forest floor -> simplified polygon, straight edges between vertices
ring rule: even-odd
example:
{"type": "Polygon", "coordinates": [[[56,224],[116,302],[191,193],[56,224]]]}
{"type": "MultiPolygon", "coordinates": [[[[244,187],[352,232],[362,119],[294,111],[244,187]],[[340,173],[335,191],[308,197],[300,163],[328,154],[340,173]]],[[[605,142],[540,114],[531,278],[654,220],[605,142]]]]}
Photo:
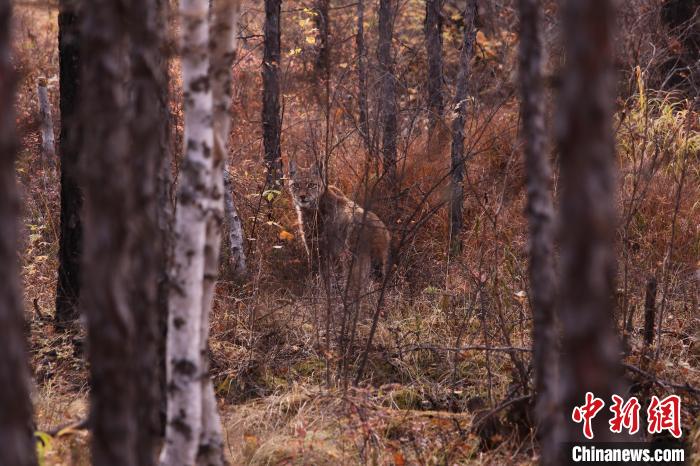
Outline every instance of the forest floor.
{"type": "MultiPolygon", "coordinates": [[[[390,285],[361,383],[351,387],[358,360],[352,359],[347,372],[339,377],[340,350],[324,345],[326,316],[338,318],[339,296],[326,297],[315,274],[309,273],[295,227],[296,219],[288,195],[280,193],[271,204],[261,200],[261,145],[259,124],[260,48],[253,42],[241,53],[236,67],[232,175],[248,241],[249,278],[243,283],[230,281],[224,269],[217,291],[211,336],[212,375],[219,398],[228,451],[233,464],[396,464],[536,464],[537,455],[524,385],[531,386],[529,353],[531,324],[527,295],[527,227],[524,215],[525,194],[517,131],[517,103],[510,92],[482,87],[485,102],[468,125],[468,140],[474,156],[469,160],[463,253],[456,256],[448,253],[444,211],[428,219],[402,253],[402,260],[390,285]],[[509,406],[480,421],[504,402],[509,406]]],[[[700,180],[698,114],[685,112],[682,100],[639,88],[617,116],[621,226],[617,327],[624,336],[625,364],[644,369],[648,377],[629,370],[626,375],[634,394],[680,394],[683,401],[683,440],[700,465],[700,398],[680,386],[700,387],[700,315],[698,308],[700,284],[700,180]],[[659,280],[658,306],[666,311],[659,358],[649,358],[642,339],[645,285],[651,275],[659,280]]],[[[58,245],[59,182],[53,163],[42,159],[37,121],[36,84],[39,76],[47,76],[58,130],[57,11],[43,7],[16,7],[16,60],[20,75],[18,124],[22,145],[17,170],[23,192],[22,261],[38,430],[44,432],[86,417],[88,384],[82,332],[57,332],[52,325],[58,245]]],[[[311,101],[315,84],[305,77],[304,32],[285,32],[290,64],[285,73],[285,155],[318,150],[318,123],[328,115],[311,101]]],[[[53,436],[43,450],[46,465],[89,465],[86,430],[67,429],[53,436]]],[[[340,143],[332,161],[333,181],[350,194],[356,191],[362,149],[355,137],[340,143]]],[[[447,156],[443,148],[426,155],[420,132],[401,137],[406,157],[426,156],[431,164],[418,165],[409,176],[433,179],[447,156]]],[[[480,56],[477,69],[485,72],[500,49],[516,49],[505,34],[480,56]]],[[[371,325],[370,310],[360,315],[355,355],[361,354],[371,325]]],[[[348,123],[341,103],[330,111],[339,135],[348,123]]],[[[406,17],[403,32],[420,31],[419,19],[406,17]]],[[[178,103],[173,105],[176,142],[182,131],[178,103]]],[[[397,66],[409,76],[420,66],[408,59],[397,66]]],[[[247,28],[259,33],[259,19],[252,15],[247,28]]],[[[339,76],[338,89],[353,80],[339,76]]]]}

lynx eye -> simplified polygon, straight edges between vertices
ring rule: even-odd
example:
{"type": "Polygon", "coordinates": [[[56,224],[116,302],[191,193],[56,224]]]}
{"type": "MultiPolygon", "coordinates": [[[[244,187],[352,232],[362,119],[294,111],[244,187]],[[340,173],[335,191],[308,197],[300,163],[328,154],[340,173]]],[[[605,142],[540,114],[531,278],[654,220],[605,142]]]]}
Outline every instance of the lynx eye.
{"type": "Polygon", "coordinates": [[[313,189],[317,188],[317,185],[315,183],[311,183],[307,185],[309,189],[313,189]]]}

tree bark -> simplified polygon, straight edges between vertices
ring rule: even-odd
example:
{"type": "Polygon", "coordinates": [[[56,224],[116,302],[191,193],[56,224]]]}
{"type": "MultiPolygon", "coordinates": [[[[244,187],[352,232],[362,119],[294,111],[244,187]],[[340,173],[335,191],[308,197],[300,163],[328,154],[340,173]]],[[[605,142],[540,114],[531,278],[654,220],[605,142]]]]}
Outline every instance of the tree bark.
{"type": "Polygon", "coordinates": [[[132,218],[132,277],[139,277],[132,282],[131,305],[135,327],[134,337],[139,351],[135,354],[137,399],[136,404],[137,433],[136,438],[136,457],[138,466],[149,466],[155,463],[162,429],[161,404],[164,396],[162,379],[164,375],[162,352],[164,348],[162,323],[163,303],[159,301],[159,283],[167,266],[168,250],[157,245],[167,244],[168,230],[160,227],[161,217],[170,206],[170,200],[159,200],[159,175],[165,161],[170,162],[169,144],[163,144],[163,133],[168,131],[167,95],[167,70],[162,53],[166,39],[163,28],[166,4],[165,0],[137,0],[132,2],[128,10],[130,27],[132,79],[130,83],[133,109],[130,128],[132,145],[131,153],[139,155],[131,158],[132,179],[137,182],[133,192],[135,199],[132,218]]]}
{"type": "Polygon", "coordinates": [[[652,276],[648,280],[646,287],[645,297],[644,318],[644,331],[643,335],[644,339],[644,348],[645,350],[651,346],[654,340],[654,329],[656,317],[656,306],[657,284],[656,278],[652,276]]]}
{"type": "Polygon", "coordinates": [[[358,0],[357,7],[357,22],[356,49],[358,64],[358,93],[359,129],[364,142],[367,153],[372,157],[376,157],[370,134],[368,115],[367,76],[367,58],[364,37],[364,0],[358,0]]]}
{"type": "Polygon", "coordinates": [[[315,67],[316,74],[319,79],[326,79],[330,69],[330,52],[329,35],[330,31],[329,16],[329,0],[316,0],[314,6],[314,22],[318,32],[317,35],[315,67]]]}
{"type": "Polygon", "coordinates": [[[432,132],[438,119],[442,118],[444,113],[443,85],[444,79],[443,75],[442,52],[443,43],[442,36],[443,17],[442,16],[443,0],[426,0],[425,29],[425,38],[428,63],[426,80],[427,84],[427,95],[429,114],[429,132],[432,132]]]}
{"type": "Polygon", "coordinates": [[[160,400],[159,415],[159,436],[164,437],[167,414],[166,374],[166,344],[169,307],[169,298],[170,270],[172,265],[174,216],[172,158],[173,151],[172,144],[172,128],[170,108],[170,91],[169,58],[172,52],[170,49],[168,27],[170,15],[170,0],[156,0],[157,16],[158,23],[157,27],[161,35],[160,75],[163,80],[158,103],[158,111],[160,115],[158,131],[158,136],[160,147],[160,157],[156,177],[156,184],[158,237],[161,242],[159,252],[157,303],[159,342],[158,352],[159,356],[158,367],[160,400]]]}
{"type": "Polygon", "coordinates": [[[396,99],[396,84],[392,51],[393,32],[396,2],[391,0],[380,0],[378,13],[379,19],[379,27],[378,49],[377,53],[379,69],[381,76],[381,85],[382,93],[380,105],[381,109],[382,132],[382,158],[384,175],[392,191],[396,192],[398,188],[397,179],[397,125],[398,111],[396,99]]]}
{"type": "Polygon", "coordinates": [[[229,250],[228,265],[230,271],[235,278],[239,278],[244,277],[247,272],[247,268],[246,257],[244,247],[244,233],[242,223],[233,198],[233,183],[228,168],[229,165],[225,159],[224,172],[224,204],[225,228],[229,250]]]}
{"type": "MultiPolygon", "coordinates": [[[[240,5],[238,0],[215,0],[212,4],[212,65],[211,69],[214,107],[214,126],[215,150],[220,150],[223,163],[223,182],[224,202],[223,207],[224,223],[228,246],[228,268],[237,279],[243,277],[246,272],[246,258],[244,248],[244,237],[242,223],[233,198],[233,183],[228,169],[229,145],[231,119],[229,115],[232,99],[232,67],[236,52],[238,23],[240,5]]],[[[219,175],[215,173],[217,180],[219,175]]]]}
{"type": "MultiPolygon", "coordinates": [[[[612,119],[614,90],[612,25],[614,16],[612,2],[608,0],[567,0],[563,6],[563,27],[566,62],[560,96],[560,113],[557,133],[561,164],[561,194],[559,211],[561,222],[561,299],[559,312],[563,333],[563,353],[560,366],[561,376],[562,412],[569,417],[574,406],[583,404],[586,391],[604,400],[620,390],[619,343],[615,335],[613,319],[616,265],[614,249],[616,218],[614,198],[616,170],[612,119]]],[[[597,441],[610,441],[615,439],[608,427],[606,416],[596,416],[593,426],[597,441]]],[[[581,425],[572,422],[565,424],[566,441],[583,441],[581,425]]],[[[560,451],[564,455],[564,444],[560,444],[560,451]]]]}
{"type": "Polygon", "coordinates": [[[552,172],[548,156],[545,126],[545,93],[543,75],[544,52],[541,33],[542,23],[541,0],[519,0],[520,27],[519,60],[519,76],[521,96],[521,114],[527,188],[527,212],[529,227],[529,262],[530,300],[533,316],[533,359],[535,383],[537,430],[540,443],[540,463],[544,466],[557,465],[559,436],[562,419],[557,407],[556,390],[557,375],[555,305],[557,287],[554,266],[553,204],[551,194],[552,172]]]}
{"type": "Polygon", "coordinates": [[[231,122],[229,111],[231,101],[232,67],[236,46],[237,24],[240,6],[238,0],[213,0],[211,16],[211,85],[214,104],[213,111],[213,139],[214,143],[212,177],[212,193],[209,200],[208,216],[206,222],[206,242],[204,250],[204,273],[200,351],[204,372],[202,378],[202,426],[197,459],[198,464],[203,466],[228,464],[224,456],[224,443],[220,417],[218,413],[215,394],[212,382],[208,374],[208,353],[209,319],[213,306],[215,287],[218,274],[221,242],[222,237],[221,226],[224,219],[224,167],[227,156],[231,122]]]}
{"type": "Polygon", "coordinates": [[[0,465],[32,466],[36,464],[32,424],[32,408],[29,393],[29,375],[19,274],[17,227],[19,200],[15,182],[15,160],[17,148],[14,107],[16,78],[11,60],[11,5],[9,0],[0,0],[0,106],[3,110],[0,114],[0,265],[0,327],[2,334],[0,341],[0,379],[0,389],[0,465]]]}
{"type": "Polygon", "coordinates": [[[116,176],[129,166],[131,155],[127,90],[123,79],[128,68],[125,53],[128,42],[126,12],[130,6],[126,1],[94,0],[84,5],[82,30],[83,84],[80,100],[80,110],[85,130],[81,158],[81,171],[84,177],[85,197],[85,224],[82,309],[87,319],[91,388],[91,397],[92,462],[101,465],[136,465],[136,445],[138,425],[135,409],[136,394],[134,381],[136,349],[134,345],[135,322],[131,307],[132,277],[133,273],[131,231],[135,207],[134,184],[130,176],[116,176]]]}
{"type": "Polygon", "coordinates": [[[82,208],[82,191],[78,181],[77,169],[82,133],[77,112],[81,87],[80,64],[80,51],[81,37],[79,27],[79,16],[72,0],[61,0],[58,20],[59,28],[60,107],[61,123],[59,146],[60,158],[60,186],[61,196],[60,219],[60,231],[55,319],[58,328],[64,328],[78,318],[78,302],[80,295],[80,269],[82,242],[81,212],[82,208]]]}
{"type": "Polygon", "coordinates": [[[265,0],[264,49],[264,54],[262,70],[263,84],[263,95],[262,118],[264,151],[265,164],[267,173],[266,188],[280,190],[282,174],[281,148],[281,121],[279,96],[280,92],[279,70],[280,64],[280,26],[281,0],[265,0]]]}
{"type": "Polygon", "coordinates": [[[465,158],[464,147],[464,128],[466,119],[469,75],[470,71],[470,63],[473,53],[476,34],[475,26],[476,0],[467,0],[463,14],[464,22],[463,42],[459,57],[459,69],[453,106],[454,110],[454,118],[452,122],[451,168],[450,193],[450,249],[455,253],[461,252],[461,234],[463,226],[463,209],[465,158]]]}
{"type": "Polygon", "coordinates": [[[184,159],[182,163],[176,209],[173,274],[171,279],[170,310],[167,341],[168,405],[165,446],[161,456],[161,464],[169,466],[195,464],[202,429],[202,379],[205,375],[202,354],[202,324],[205,319],[203,282],[205,271],[205,252],[207,224],[213,191],[214,139],[212,124],[213,106],[209,74],[210,57],[209,48],[209,0],[180,0],[182,46],[182,73],[185,123],[184,136],[184,159]]]}
{"type": "Polygon", "coordinates": [[[47,85],[47,81],[45,77],[40,77],[38,80],[37,91],[42,149],[42,156],[47,167],[53,167],[55,163],[56,152],[55,145],[54,130],[51,106],[48,95],[47,85]]]}

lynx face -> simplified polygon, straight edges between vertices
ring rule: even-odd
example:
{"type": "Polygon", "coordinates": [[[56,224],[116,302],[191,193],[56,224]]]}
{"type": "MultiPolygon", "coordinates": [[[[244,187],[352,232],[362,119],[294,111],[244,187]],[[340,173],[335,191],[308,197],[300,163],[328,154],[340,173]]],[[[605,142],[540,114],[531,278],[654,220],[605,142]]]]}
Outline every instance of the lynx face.
{"type": "Polygon", "coordinates": [[[290,163],[290,190],[295,205],[302,209],[316,209],[320,198],[324,190],[324,186],[320,171],[316,166],[309,168],[298,168],[295,164],[290,163]]]}

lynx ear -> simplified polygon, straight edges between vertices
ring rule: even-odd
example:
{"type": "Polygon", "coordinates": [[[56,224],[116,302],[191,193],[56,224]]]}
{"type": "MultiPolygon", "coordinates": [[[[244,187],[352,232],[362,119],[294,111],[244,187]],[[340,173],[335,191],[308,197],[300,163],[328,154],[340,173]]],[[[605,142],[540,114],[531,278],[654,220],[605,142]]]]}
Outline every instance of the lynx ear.
{"type": "Polygon", "coordinates": [[[296,176],[297,166],[294,160],[290,160],[289,163],[289,174],[290,178],[296,176]]]}

